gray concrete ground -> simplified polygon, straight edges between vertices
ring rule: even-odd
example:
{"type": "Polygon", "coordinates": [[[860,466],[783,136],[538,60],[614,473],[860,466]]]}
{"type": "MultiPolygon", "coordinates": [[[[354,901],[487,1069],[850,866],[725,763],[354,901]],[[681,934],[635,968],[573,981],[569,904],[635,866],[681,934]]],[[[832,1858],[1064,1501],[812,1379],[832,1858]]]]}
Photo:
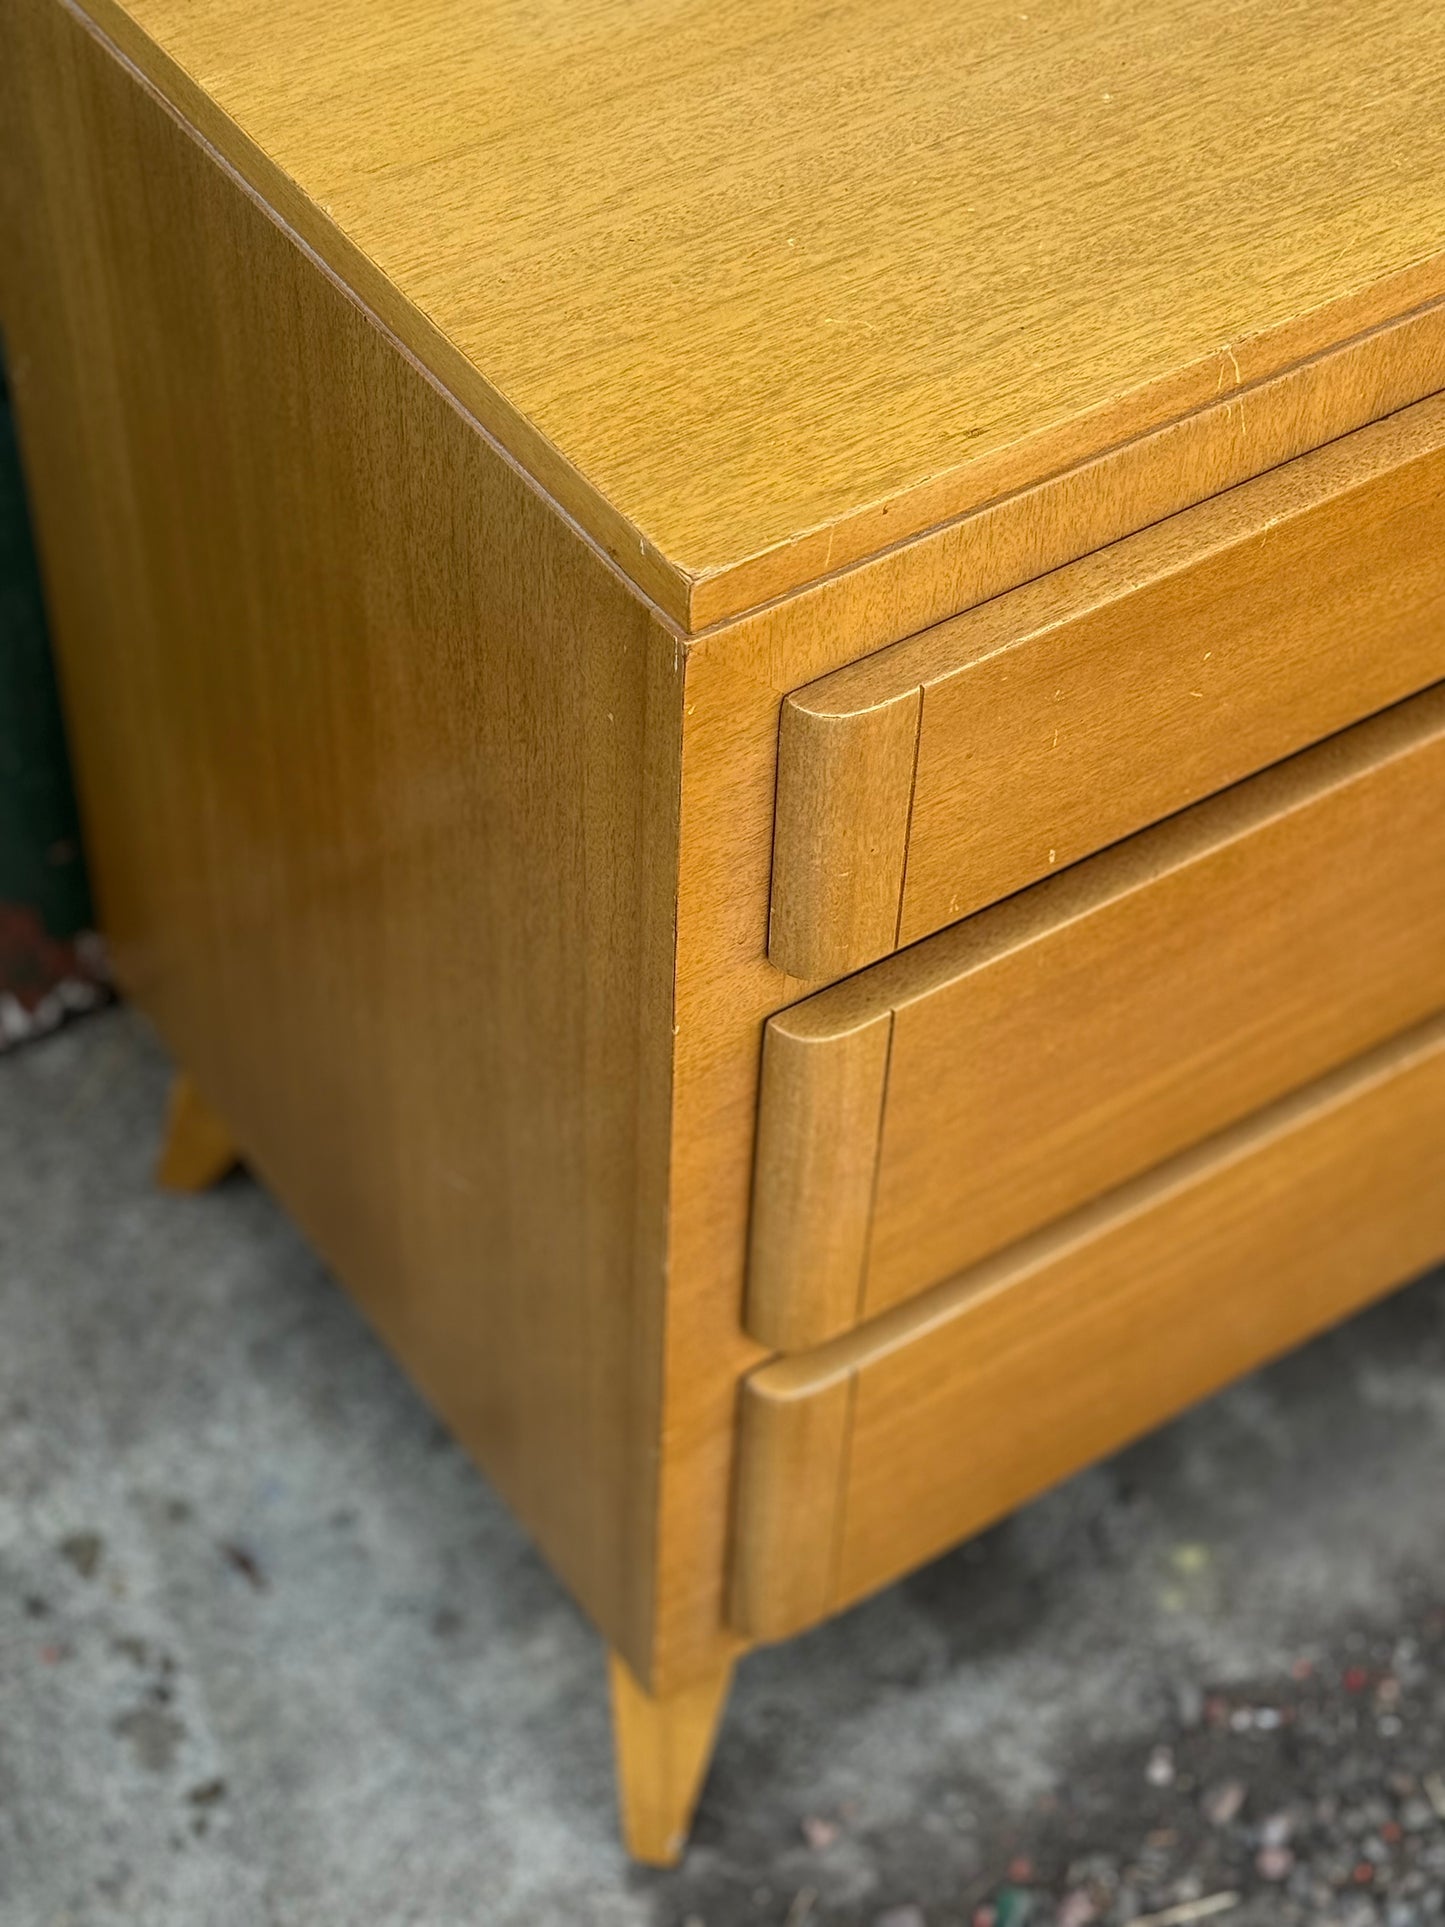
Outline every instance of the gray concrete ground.
{"type": "Polygon", "coordinates": [[[167,1071],[136,1018],[116,1010],[0,1061],[0,1921],[7,1927],[471,1927],[883,1923],[890,1927],[1078,1927],[1141,1917],[1417,1927],[1445,1911],[1445,1278],[1427,1279],[832,1625],[743,1665],[687,1864],[674,1874],[630,1870],[614,1841],[602,1656],[585,1623],[270,1200],[241,1176],[204,1199],[163,1199],[147,1183],[167,1071]]]}

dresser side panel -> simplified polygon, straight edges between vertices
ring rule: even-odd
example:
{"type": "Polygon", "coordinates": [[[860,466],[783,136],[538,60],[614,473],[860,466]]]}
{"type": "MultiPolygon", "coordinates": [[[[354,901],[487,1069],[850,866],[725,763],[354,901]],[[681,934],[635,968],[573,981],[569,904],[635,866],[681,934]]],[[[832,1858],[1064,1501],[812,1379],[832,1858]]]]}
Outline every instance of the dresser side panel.
{"type": "Polygon", "coordinates": [[[640,1678],[651,1670],[672,1037],[681,661],[675,638],[390,337],[154,96],[53,0],[18,0],[6,24],[4,321],[102,911],[123,983],[226,1119],[250,1161],[303,1226],[640,1678]]]}

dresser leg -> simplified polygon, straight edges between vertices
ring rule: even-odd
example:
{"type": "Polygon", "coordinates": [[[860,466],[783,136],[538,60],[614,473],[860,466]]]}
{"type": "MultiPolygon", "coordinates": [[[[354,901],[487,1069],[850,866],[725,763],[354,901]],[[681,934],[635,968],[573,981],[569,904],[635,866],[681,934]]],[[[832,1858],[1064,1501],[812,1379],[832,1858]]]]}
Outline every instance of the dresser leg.
{"type": "Polygon", "coordinates": [[[657,1866],[674,1866],[682,1857],[697,1800],[708,1769],[731,1678],[732,1664],[664,1700],[653,1698],[642,1689],[625,1663],[613,1652],[609,1660],[620,1815],[626,1849],[638,1861],[657,1866]]]}
{"type": "Polygon", "coordinates": [[[183,1192],[200,1192],[215,1183],[237,1163],[239,1153],[226,1125],[205,1101],[188,1073],[181,1071],[175,1075],[171,1086],[165,1134],[156,1169],[156,1182],[166,1189],[183,1192]]]}

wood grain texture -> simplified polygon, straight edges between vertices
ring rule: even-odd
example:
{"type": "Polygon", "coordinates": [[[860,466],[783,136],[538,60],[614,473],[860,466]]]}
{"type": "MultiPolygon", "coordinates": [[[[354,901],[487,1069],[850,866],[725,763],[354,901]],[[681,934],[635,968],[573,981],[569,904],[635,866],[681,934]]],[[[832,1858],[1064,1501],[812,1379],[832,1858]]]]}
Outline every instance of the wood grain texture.
{"type": "Polygon", "coordinates": [[[747,1323],[759,1340],[784,1349],[819,1343],[970,1264],[1445,1006],[1445,683],[776,1016],[767,1025],[760,1104],[759,1161],[747,1323]],[[860,1037],[889,1035],[886,1094],[847,1088],[860,1037]],[[811,1253],[788,1239],[792,1225],[845,1227],[851,1297],[833,1282],[841,1230],[811,1253]]]}
{"type": "MultiPolygon", "coordinates": [[[[815,1353],[766,1365],[749,1379],[742,1415],[745,1459],[756,1428],[795,1428],[804,1448],[794,1474],[815,1505],[832,1493],[832,1587],[825,1609],[834,1611],[987,1525],[1042,1489],[1424,1269],[1445,1251],[1445,1020],[1439,1017],[916,1302],[815,1353]],[[854,1416],[841,1462],[807,1457],[810,1399],[835,1406],[843,1384],[854,1416]]],[[[760,1639],[801,1631],[792,1544],[781,1509],[766,1494],[739,1514],[739,1553],[753,1576],[741,1629],[760,1639]]],[[[828,1527],[812,1519],[803,1550],[809,1559],[828,1527]]]]}
{"type": "Polygon", "coordinates": [[[807,1346],[852,1325],[864,1312],[880,1136],[883,1126],[893,1025],[893,1009],[882,999],[855,1024],[825,1022],[816,1029],[775,1017],[767,1026],[758,1117],[748,1289],[748,1328],[761,1343],[784,1350],[807,1346]]]}
{"type": "Polygon", "coordinates": [[[846,1368],[827,1381],[810,1375],[795,1399],[780,1385],[775,1396],[755,1397],[750,1386],[743,1393],[738,1462],[737,1512],[740,1524],[733,1552],[730,1605],[734,1625],[762,1637],[773,1624],[800,1628],[826,1617],[836,1592],[840,1482],[852,1427],[855,1378],[846,1368]],[[790,1548],[786,1562],[776,1556],[780,1545],[790,1548]]]}
{"type": "MultiPolygon", "coordinates": [[[[605,0],[540,13],[522,0],[384,0],[341,17],[321,0],[91,0],[94,17],[632,577],[694,630],[811,582],[1259,382],[1445,292],[1444,26],[1433,10],[1390,0],[1278,10],[1231,0],[1050,1],[1021,13],[1012,0],[907,0],[626,6],[605,0]]],[[[1439,385],[1439,368],[1415,364],[1413,394],[1439,385]]],[[[1222,447],[1235,424],[1212,418],[1222,447]]]]}
{"type": "Polygon", "coordinates": [[[778,967],[797,977],[818,980],[838,976],[895,948],[899,938],[923,705],[921,686],[899,688],[866,709],[830,706],[826,694],[810,701],[807,691],[784,704],[781,719],[768,953],[778,967]]]}
{"type": "Polygon", "coordinates": [[[1445,674],[1445,399],[1431,399],[804,688],[783,705],[769,955],[792,976],[817,979],[841,974],[941,927],[1445,674]],[[917,716],[917,742],[901,749],[895,716],[917,716]]]}
{"type": "Polygon", "coordinates": [[[232,1126],[247,1156],[344,1280],[640,1678],[652,1670],[672,1005],[672,940],[681,678],[676,638],[344,293],[67,13],[43,0],[18,0],[6,13],[4,322],[101,903],[121,979],[232,1126]]]}
{"type": "Polygon", "coordinates": [[[238,1162],[239,1152],[229,1127],[206,1100],[189,1073],[178,1072],[171,1083],[163,1141],[156,1168],[156,1183],[165,1189],[187,1193],[205,1191],[227,1174],[238,1162]]]}
{"type": "Polygon", "coordinates": [[[624,1661],[612,1653],[609,1663],[619,1807],[624,1841],[631,1856],[647,1865],[673,1866],[681,1859],[727,1700],[732,1668],[730,1664],[663,1699],[646,1693],[624,1661]]]}

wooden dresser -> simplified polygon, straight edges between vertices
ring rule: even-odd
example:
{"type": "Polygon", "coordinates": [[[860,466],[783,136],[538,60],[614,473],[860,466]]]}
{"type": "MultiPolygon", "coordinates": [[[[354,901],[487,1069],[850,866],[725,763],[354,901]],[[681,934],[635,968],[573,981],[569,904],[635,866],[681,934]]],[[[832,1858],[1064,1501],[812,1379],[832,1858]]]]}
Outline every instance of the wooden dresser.
{"type": "Polygon", "coordinates": [[[239,1153],[285,1203],[521,1517],[609,1645],[627,1839],[648,1860],[679,1853],[737,1654],[815,1623],[1445,1254],[1445,13],[1396,0],[1275,9],[1251,0],[639,0],[10,0],[0,24],[4,320],[101,904],[120,979],[182,1065],[164,1173],[198,1185],[239,1153]]]}

